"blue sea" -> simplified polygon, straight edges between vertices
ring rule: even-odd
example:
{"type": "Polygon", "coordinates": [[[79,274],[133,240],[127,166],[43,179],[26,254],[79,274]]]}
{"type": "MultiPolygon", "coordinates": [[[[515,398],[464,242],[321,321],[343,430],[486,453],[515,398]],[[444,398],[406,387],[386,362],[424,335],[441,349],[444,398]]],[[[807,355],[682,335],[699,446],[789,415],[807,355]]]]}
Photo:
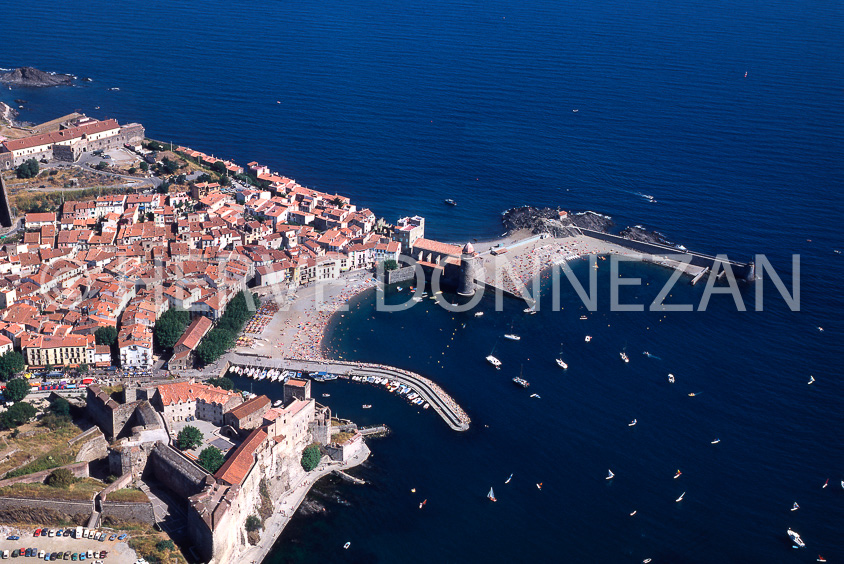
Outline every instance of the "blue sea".
{"type": "MultiPolygon", "coordinates": [[[[844,179],[844,11],[840,2],[716,2],[617,0],[601,3],[542,0],[339,2],[264,1],[50,2],[36,0],[4,6],[0,67],[30,66],[94,79],[58,90],[0,90],[1,100],[26,99],[20,119],[38,122],[72,111],[144,123],[149,135],[244,163],[256,160],[308,186],[347,195],[390,221],[411,213],[426,216],[428,237],[457,242],[499,235],[501,212],[520,203],[608,213],[621,227],[641,223],[690,248],[743,260],[763,252],[792,289],[792,255],[800,254],[800,312],[791,311],[769,283],[762,312],[738,312],[731,296],[714,296],[705,312],[609,312],[609,268],[599,268],[600,310],[586,313],[570,286],[560,288],[562,309],[526,317],[515,301],[497,313],[489,297],[482,304],[485,317],[447,313],[429,301],[402,313],[374,312],[373,294],[361,295],[335,324],[327,345],[345,358],[385,362],[427,374],[449,391],[474,419],[470,431],[456,434],[430,411],[420,412],[382,390],[340,382],[314,385],[316,394],[343,418],[390,425],[393,435],[370,443],[374,455],[357,473],[372,485],[324,485],[349,504],[330,502],[325,516],[296,516],[268,560],[272,562],[642,562],[814,562],[819,553],[832,562],[844,561],[844,451],[841,372],[844,263],[840,188],[844,179]],[[809,547],[793,550],[784,532],[792,526],[809,547]],[[505,366],[498,373],[482,360],[493,348],[505,366]],[[522,371],[532,385],[527,392],[509,382],[522,371]],[[563,371],[552,361],[562,350],[570,369],[563,371]],[[523,337],[518,343],[500,339],[512,329],[523,337]],[[484,499],[492,485],[499,502],[484,499]]],[[[643,282],[621,294],[627,300],[648,305],[671,273],[656,266],[626,265],[622,272],[643,282]]],[[[705,288],[680,282],[668,301],[698,304],[705,288]]],[[[591,273],[584,261],[572,265],[583,280],[591,273]]],[[[756,290],[741,290],[751,311],[756,290]]],[[[280,389],[259,390],[280,397],[280,389]]]]}

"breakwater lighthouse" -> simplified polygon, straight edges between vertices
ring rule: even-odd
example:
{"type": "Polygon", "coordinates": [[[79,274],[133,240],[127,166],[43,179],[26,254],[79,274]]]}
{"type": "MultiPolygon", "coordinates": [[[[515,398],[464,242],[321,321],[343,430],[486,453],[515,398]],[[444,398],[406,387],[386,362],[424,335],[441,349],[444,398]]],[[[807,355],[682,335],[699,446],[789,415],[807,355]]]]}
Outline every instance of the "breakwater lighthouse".
{"type": "Polygon", "coordinates": [[[472,243],[468,241],[463,248],[461,254],[457,293],[462,296],[473,296],[475,293],[475,273],[477,253],[475,252],[472,243]]]}

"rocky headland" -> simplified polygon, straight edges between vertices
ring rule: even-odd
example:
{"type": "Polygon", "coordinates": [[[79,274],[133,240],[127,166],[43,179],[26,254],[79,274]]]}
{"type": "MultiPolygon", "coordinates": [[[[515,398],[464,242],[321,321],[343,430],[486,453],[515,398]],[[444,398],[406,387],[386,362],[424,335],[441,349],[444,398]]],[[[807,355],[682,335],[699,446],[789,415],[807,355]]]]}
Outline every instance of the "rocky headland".
{"type": "MultiPolygon", "coordinates": [[[[577,228],[586,229],[606,233],[611,233],[616,224],[610,217],[593,211],[577,212],[567,212],[559,208],[537,208],[530,206],[523,206],[505,211],[502,215],[502,223],[508,235],[520,230],[527,229],[536,234],[547,233],[555,237],[579,236],[577,228]]],[[[634,241],[672,245],[662,234],[655,231],[650,231],[638,225],[633,227],[627,227],[616,234],[634,241]]]]}
{"type": "Polygon", "coordinates": [[[69,85],[73,84],[73,76],[62,74],[52,74],[30,67],[21,67],[5,73],[0,73],[0,82],[9,86],[28,87],[36,88],[69,85]]]}

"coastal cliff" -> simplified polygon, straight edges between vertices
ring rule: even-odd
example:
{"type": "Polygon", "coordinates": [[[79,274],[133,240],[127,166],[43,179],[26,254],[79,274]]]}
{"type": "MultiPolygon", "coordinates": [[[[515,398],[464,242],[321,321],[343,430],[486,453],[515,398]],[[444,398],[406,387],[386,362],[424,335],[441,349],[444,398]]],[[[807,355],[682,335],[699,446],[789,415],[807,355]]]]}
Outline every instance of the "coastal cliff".
{"type": "Polygon", "coordinates": [[[27,87],[46,87],[66,85],[72,85],[73,79],[70,75],[58,74],[52,74],[30,67],[22,67],[5,73],[0,74],[0,83],[12,86],[27,87]]]}
{"type": "MultiPolygon", "coordinates": [[[[555,237],[578,236],[578,228],[606,233],[610,233],[616,224],[610,217],[593,211],[577,212],[567,212],[559,208],[537,208],[530,206],[515,207],[502,213],[502,223],[508,235],[518,230],[527,229],[536,234],[547,233],[555,237]]],[[[617,234],[622,237],[634,241],[672,245],[663,235],[655,231],[650,231],[638,225],[633,227],[626,227],[617,234]]]]}

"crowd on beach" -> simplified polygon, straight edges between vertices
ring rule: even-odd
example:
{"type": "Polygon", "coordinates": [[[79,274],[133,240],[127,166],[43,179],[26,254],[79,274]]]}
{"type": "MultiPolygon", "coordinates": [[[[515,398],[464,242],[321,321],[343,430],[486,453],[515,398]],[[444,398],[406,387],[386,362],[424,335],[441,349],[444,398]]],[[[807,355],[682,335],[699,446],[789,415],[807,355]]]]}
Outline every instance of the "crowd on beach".
{"type": "Polygon", "coordinates": [[[282,329],[282,338],[278,340],[277,345],[285,357],[309,360],[326,360],[321,347],[325,329],[334,313],[344,304],[357,294],[367,289],[374,287],[376,283],[373,277],[348,281],[341,291],[321,301],[314,300],[306,304],[304,312],[294,317],[288,317],[284,322],[282,329]]]}
{"type": "Polygon", "coordinates": [[[494,272],[494,266],[497,261],[505,261],[513,272],[504,269],[502,274],[504,289],[514,294],[531,293],[528,285],[545,269],[564,260],[572,260],[592,255],[619,253],[619,249],[613,245],[600,241],[578,237],[571,237],[552,241],[540,240],[523,248],[517,248],[505,255],[484,257],[482,262],[488,274],[494,272]]]}

